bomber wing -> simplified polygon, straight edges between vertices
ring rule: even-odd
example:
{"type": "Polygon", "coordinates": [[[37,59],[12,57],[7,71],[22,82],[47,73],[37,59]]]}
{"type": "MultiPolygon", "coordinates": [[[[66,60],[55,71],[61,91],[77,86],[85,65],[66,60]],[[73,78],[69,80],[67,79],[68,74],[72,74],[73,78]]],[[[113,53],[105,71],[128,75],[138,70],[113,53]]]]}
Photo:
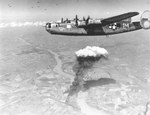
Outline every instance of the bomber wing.
{"type": "Polygon", "coordinates": [[[124,20],[130,18],[139,14],[138,12],[130,12],[126,13],[119,15],[111,17],[101,20],[102,25],[106,25],[110,24],[124,20]]]}
{"type": "Polygon", "coordinates": [[[119,15],[107,18],[101,20],[101,23],[89,23],[86,25],[78,26],[81,27],[86,28],[99,26],[100,25],[104,26],[107,25],[117,22],[130,18],[139,14],[138,12],[129,12],[127,13],[126,13],[119,15]]]}

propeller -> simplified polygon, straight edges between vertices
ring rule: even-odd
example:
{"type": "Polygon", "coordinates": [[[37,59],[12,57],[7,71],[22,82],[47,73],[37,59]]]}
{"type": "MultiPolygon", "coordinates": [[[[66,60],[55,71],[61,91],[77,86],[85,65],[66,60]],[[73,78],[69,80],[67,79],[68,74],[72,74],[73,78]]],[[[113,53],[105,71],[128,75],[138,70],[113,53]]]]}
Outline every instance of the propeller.
{"type": "Polygon", "coordinates": [[[140,20],[140,24],[143,29],[150,29],[150,11],[146,10],[148,11],[144,11],[141,16],[140,20]]]}
{"type": "Polygon", "coordinates": [[[75,17],[75,25],[78,26],[78,19],[79,21],[77,14],[75,17]]]}
{"type": "Polygon", "coordinates": [[[61,19],[61,23],[63,23],[64,22],[62,17],[61,19]]]}
{"type": "Polygon", "coordinates": [[[85,17],[83,17],[83,21],[86,21],[85,17]]]}
{"type": "Polygon", "coordinates": [[[67,17],[66,20],[67,24],[69,20],[68,19],[67,17]]]}
{"type": "Polygon", "coordinates": [[[90,17],[89,15],[86,20],[86,26],[88,24],[90,17]]]}

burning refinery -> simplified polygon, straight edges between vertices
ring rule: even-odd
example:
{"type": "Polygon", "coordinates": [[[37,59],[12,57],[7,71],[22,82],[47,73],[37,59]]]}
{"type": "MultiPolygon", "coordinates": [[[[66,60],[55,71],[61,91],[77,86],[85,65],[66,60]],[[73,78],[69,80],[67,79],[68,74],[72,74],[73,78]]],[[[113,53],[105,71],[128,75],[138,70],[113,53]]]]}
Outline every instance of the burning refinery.
{"type": "Polygon", "coordinates": [[[85,75],[89,70],[90,69],[92,68],[94,64],[100,60],[102,58],[107,59],[108,57],[108,51],[105,49],[100,47],[94,46],[92,47],[90,46],[85,47],[87,48],[81,49],[75,52],[76,60],[74,65],[73,66],[73,71],[75,72],[75,76],[74,81],[73,80],[71,87],[70,85],[70,89],[66,92],[70,93],[68,95],[68,97],[78,93],[80,90],[84,89],[84,84],[86,84],[86,81],[84,79],[85,75]]]}

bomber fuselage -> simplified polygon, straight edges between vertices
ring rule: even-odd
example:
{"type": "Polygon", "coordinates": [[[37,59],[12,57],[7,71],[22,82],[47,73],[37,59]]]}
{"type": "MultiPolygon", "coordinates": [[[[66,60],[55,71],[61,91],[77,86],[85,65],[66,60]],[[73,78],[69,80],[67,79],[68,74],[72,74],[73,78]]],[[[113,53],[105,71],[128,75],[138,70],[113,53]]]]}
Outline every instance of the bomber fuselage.
{"type": "Polygon", "coordinates": [[[140,24],[140,22],[134,22],[124,21],[120,21],[122,22],[117,22],[112,24],[106,25],[103,26],[101,23],[95,25],[94,23],[92,26],[92,24],[84,26],[80,25],[78,27],[75,25],[71,23],[60,23],[60,24],[58,23],[52,26],[53,27],[46,26],[46,30],[50,33],[52,34],[69,35],[74,35],[76,36],[81,35],[79,36],[84,35],[108,35],[121,33],[128,32],[140,29],[142,28],[140,24]]]}

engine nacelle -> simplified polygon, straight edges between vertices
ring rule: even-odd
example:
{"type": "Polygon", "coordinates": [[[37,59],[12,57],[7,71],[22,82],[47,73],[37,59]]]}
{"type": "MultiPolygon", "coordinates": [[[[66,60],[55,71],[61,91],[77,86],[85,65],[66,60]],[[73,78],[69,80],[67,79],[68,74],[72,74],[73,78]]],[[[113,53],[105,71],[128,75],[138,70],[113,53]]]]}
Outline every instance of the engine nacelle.
{"type": "Polygon", "coordinates": [[[146,10],[148,11],[144,11],[141,16],[140,20],[140,24],[143,29],[150,29],[150,11],[146,10]]]}

